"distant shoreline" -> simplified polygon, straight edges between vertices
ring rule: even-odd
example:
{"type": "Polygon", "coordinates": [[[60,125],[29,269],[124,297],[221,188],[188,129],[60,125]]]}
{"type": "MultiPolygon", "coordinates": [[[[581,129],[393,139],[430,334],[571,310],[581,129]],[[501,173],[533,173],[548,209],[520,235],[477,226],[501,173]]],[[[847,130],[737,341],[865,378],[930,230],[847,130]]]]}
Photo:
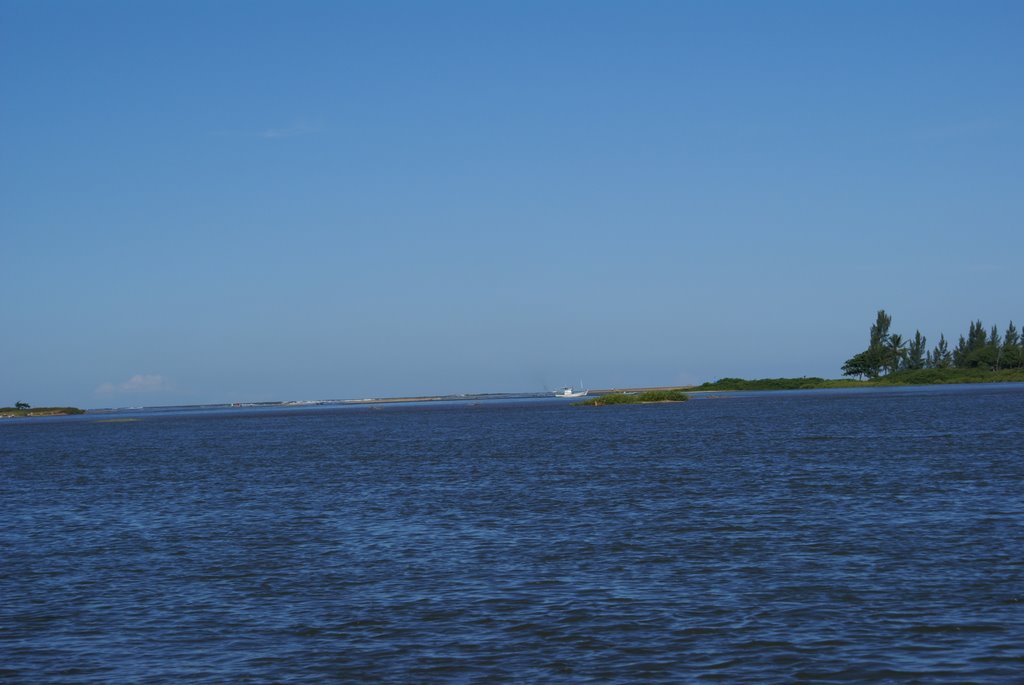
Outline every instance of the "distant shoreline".
{"type": "MultiPolygon", "coordinates": [[[[927,385],[1024,383],[1024,368],[983,371],[975,369],[926,369],[898,372],[873,380],[831,379],[811,377],[746,379],[738,378],[725,378],[697,385],[672,385],[599,389],[588,390],[588,397],[625,393],[631,394],[656,392],[681,391],[689,394],[764,391],[909,387],[927,385]]],[[[283,407],[292,408],[328,406],[361,406],[437,402],[478,402],[488,400],[508,400],[558,398],[552,391],[528,393],[484,393],[325,400],[222,403],[160,407],[143,407],[147,409],[165,408],[197,409],[201,408],[244,409],[283,407]]],[[[88,413],[100,415],[123,410],[119,408],[101,408],[85,410],[74,407],[41,407],[29,408],[1,407],[0,419],[68,416],[88,413]]]]}

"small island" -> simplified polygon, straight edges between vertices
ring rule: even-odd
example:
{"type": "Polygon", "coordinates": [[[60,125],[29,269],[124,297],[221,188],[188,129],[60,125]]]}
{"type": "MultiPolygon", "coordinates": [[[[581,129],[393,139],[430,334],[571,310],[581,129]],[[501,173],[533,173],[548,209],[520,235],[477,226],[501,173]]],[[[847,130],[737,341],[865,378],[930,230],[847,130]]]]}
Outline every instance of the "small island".
{"type": "Polygon", "coordinates": [[[28,404],[23,402],[18,402],[12,407],[0,407],[0,418],[40,417],[47,416],[63,416],[83,414],[86,411],[75,407],[32,407],[28,404]]]}
{"type": "Polygon", "coordinates": [[[690,399],[686,393],[678,389],[656,390],[633,393],[613,393],[595,396],[579,402],[574,403],[574,406],[601,406],[623,404],[641,404],[675,402],[682,402],[690,399]]]}

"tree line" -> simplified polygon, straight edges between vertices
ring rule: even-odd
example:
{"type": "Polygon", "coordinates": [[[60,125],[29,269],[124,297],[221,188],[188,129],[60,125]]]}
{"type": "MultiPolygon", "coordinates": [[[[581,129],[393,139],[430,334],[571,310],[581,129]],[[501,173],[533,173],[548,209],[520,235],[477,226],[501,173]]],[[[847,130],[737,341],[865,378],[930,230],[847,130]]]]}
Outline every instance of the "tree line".
{"type": "Polygon", "coordinates": [[[870,328],[868,349],[856,354],[845,362],[842,368],[843,375],[874,378],[900,371],[922,369],[968,368],[994,371],[1024,367],[1024,339],[1011,320],[1002,335],[994,324],[989,330],[979,320],[971,322],[966,336],[961,335],[955,348],[951,349],[942,333],[934,349],[928,349],[926,337],[917,330],[913,338],[906,338],[900,334],[890,332],[891,316],[879,309],[875,323],[870,328]]]}

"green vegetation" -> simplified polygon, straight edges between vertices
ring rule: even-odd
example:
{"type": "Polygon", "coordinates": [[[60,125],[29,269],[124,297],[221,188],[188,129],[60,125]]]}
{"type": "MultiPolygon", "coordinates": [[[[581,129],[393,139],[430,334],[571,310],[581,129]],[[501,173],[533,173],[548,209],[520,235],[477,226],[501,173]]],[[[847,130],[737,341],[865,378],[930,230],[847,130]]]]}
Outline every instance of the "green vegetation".
{"type": "Polygon", "coordinates": [[[923,368],[897,371],[887,375],[867,380],[839,379],[824,379],[815,377],[793,378],[777,378],[748,380],[737,378],[724,378],[714,382],[708,382],[689,390],[695,391],[748,391],[822,389],[837,388],[878,387],[937,384],[982,383],[1005,382],[1024,382],[1024,368],[1002,369],[996,371],[980,368],[923,368]]]}
{"type": "Polygon", "coordinates": [[[983,368],[924,368],[903,370],[898,371],[864,384],[884,386],[899,385],[946,384],[969,383],[1024,382],[1024,368],[1001,369],[995,370],[983,368]]]}
{"type": "Polygon", "coordinates": [[[81,409],[73,407],[40,407],[32,408],[24,402],[19,402],[13,407],[0,407],[0,418],[28,417],[41,416],[57,416],[83,414],[85,411],[81,409]]]}
{"type": "MultiPolygon", "coordinates": [[[[861,377],[873,380],[913,371],[928,370],[940,371],[949,369],[997,372],[1024,369],[1024,340],[1011,320],[1002,336],[994,324],[988,331],[980,320],[971,322],[966,336],[961,335],[957,347],[951,351],[942,333],[936,348],[928,352],[926,339],[918,330],[912,339],[906,339],[901,334],[889,333],[892,319],[884,310],[878,310],[875,323],[870,327],[868,348],[856,354],[845,362],[842,369],[844,375],[861,377]]],[[[983,381],[958,381],[937,380],[921,382],[987,382],[983,381]]],[[[958,377],[939,374],[927,377],[942,378],[958,377]]]]}
{"type": "Polygon", "coordinates": [[[663,390],[634,393],[614,393],[596,396],[574,403],[574,406],[601,406],[617,404],[635,404],[669,402],[681,402],[689,399],[688,395],[681,390],[663,390]]]}
{"type": "Polygon", "coordinates": [[[861,387],[869,384],[865,382],[852,380],[832,380],[815,377],[802,377],[800,378],[772,378],[749,380],[738,378],[723,378],[713,382],[708,382],[690,389],[696,391],[706,391],[710,390],[723,391],[753,391],[810,389],[844,387],[861,387]]]}
{"type": "Polygon", "coordinates": [[[926,338],[917,330],[912,338],[890,332],[892,317],[880,309],[870,330],[868,348],[847,360],[842,367],[844,376],[854,376],[859,379],[825,379],[816,377],[756,379],[724,378],[714,382],[708,382],[691,389],[697,391],[757,391],[969,383],[1024,382],[1024,338],[1011,320],[1002,336],[995,325],[987,330],[980,320],[971,322],[966,336],[960,336],[957,346],[951,351],[943,333],[934,349],[928,351],[926,338]]]}

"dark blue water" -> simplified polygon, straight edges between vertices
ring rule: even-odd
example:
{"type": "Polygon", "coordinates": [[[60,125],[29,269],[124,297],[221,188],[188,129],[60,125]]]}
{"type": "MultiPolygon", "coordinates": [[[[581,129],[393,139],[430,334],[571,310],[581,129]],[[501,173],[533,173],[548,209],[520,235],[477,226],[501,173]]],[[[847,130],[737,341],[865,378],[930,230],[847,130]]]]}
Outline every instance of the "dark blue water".
{"type": "Polygon", "coordinates": [[[140,413],[129,423],[101,422],[94,416],[0,422],[0,680],[15,682],[605,682],[1021,682],[1024,678],[1024,387],[1017,385],[879,392],[766,393],[663,405],[575,408],[558,401],[218,412],[140,413]]]}

